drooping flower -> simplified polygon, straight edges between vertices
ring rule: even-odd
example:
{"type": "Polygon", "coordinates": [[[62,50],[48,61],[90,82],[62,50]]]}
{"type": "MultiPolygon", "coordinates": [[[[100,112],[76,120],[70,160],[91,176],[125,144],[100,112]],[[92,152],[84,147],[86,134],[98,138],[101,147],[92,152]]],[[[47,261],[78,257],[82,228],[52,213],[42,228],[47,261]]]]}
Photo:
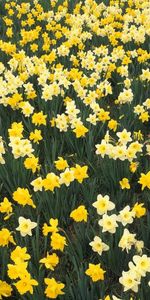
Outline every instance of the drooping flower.
{"type": "Polygon", "coordinates": [[[16,191],[13,194],[13,200],[17,202],[19,204],[23,206],[28,205],[33,207],[34,208],[36,207],[33,202],[32,198],[30,197],[32,197],[29,192],[27,188],[22,188],[18,187],[16,191]]]}

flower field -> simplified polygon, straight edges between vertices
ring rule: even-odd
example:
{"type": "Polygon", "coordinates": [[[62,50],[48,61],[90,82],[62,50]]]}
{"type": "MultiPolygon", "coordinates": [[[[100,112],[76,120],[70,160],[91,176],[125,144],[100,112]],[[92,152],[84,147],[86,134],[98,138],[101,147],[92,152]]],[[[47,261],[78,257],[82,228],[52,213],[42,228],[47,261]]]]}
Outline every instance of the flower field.
{"type": "Polygon", "coordinates": [[[51,299],[74,300],[150,300],[150,67],[150,1],[138,0],[82,0],[22,0],[11,1],[3,0],[0,4],[0,299],[21,300],[46,300],[51,299]]]}

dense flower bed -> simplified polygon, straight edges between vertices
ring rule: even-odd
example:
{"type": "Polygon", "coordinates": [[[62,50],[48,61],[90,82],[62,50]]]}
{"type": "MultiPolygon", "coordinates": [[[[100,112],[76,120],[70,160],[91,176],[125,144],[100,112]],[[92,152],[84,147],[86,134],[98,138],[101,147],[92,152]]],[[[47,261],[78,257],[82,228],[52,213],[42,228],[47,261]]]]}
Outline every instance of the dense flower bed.
{"type": "Polygon", "coordinates": [[[4,1],[0,1],[0,193],[0,299],[33,300],[55,299],[76,300],[148,300],[150,293],[150,139],[149,131],[150,121],[150,71],[149,67],[150,57],[149,49],[150,43],[150,2],[141,0],[119,0],[111,1],[87,0],[83,1],[61,0],[4,1]]]}

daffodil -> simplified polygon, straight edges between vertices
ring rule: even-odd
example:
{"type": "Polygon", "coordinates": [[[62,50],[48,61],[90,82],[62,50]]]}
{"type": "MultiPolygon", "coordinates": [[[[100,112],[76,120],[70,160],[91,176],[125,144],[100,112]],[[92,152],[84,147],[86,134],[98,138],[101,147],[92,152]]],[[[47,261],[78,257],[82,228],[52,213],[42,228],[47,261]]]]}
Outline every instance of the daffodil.
{"type": "Polygon", "coordinates": [[[18,231],[20,231],[21,236],[25,237],[27,235],[32,236],[32,229],[34,229],[37,225],[37,223],[35,222],[33,222],[29,219],[27,219],[21,216],[21,218],[20,216],[18,220],[19,222],[19,226],[15,229],[18,231]]]}

